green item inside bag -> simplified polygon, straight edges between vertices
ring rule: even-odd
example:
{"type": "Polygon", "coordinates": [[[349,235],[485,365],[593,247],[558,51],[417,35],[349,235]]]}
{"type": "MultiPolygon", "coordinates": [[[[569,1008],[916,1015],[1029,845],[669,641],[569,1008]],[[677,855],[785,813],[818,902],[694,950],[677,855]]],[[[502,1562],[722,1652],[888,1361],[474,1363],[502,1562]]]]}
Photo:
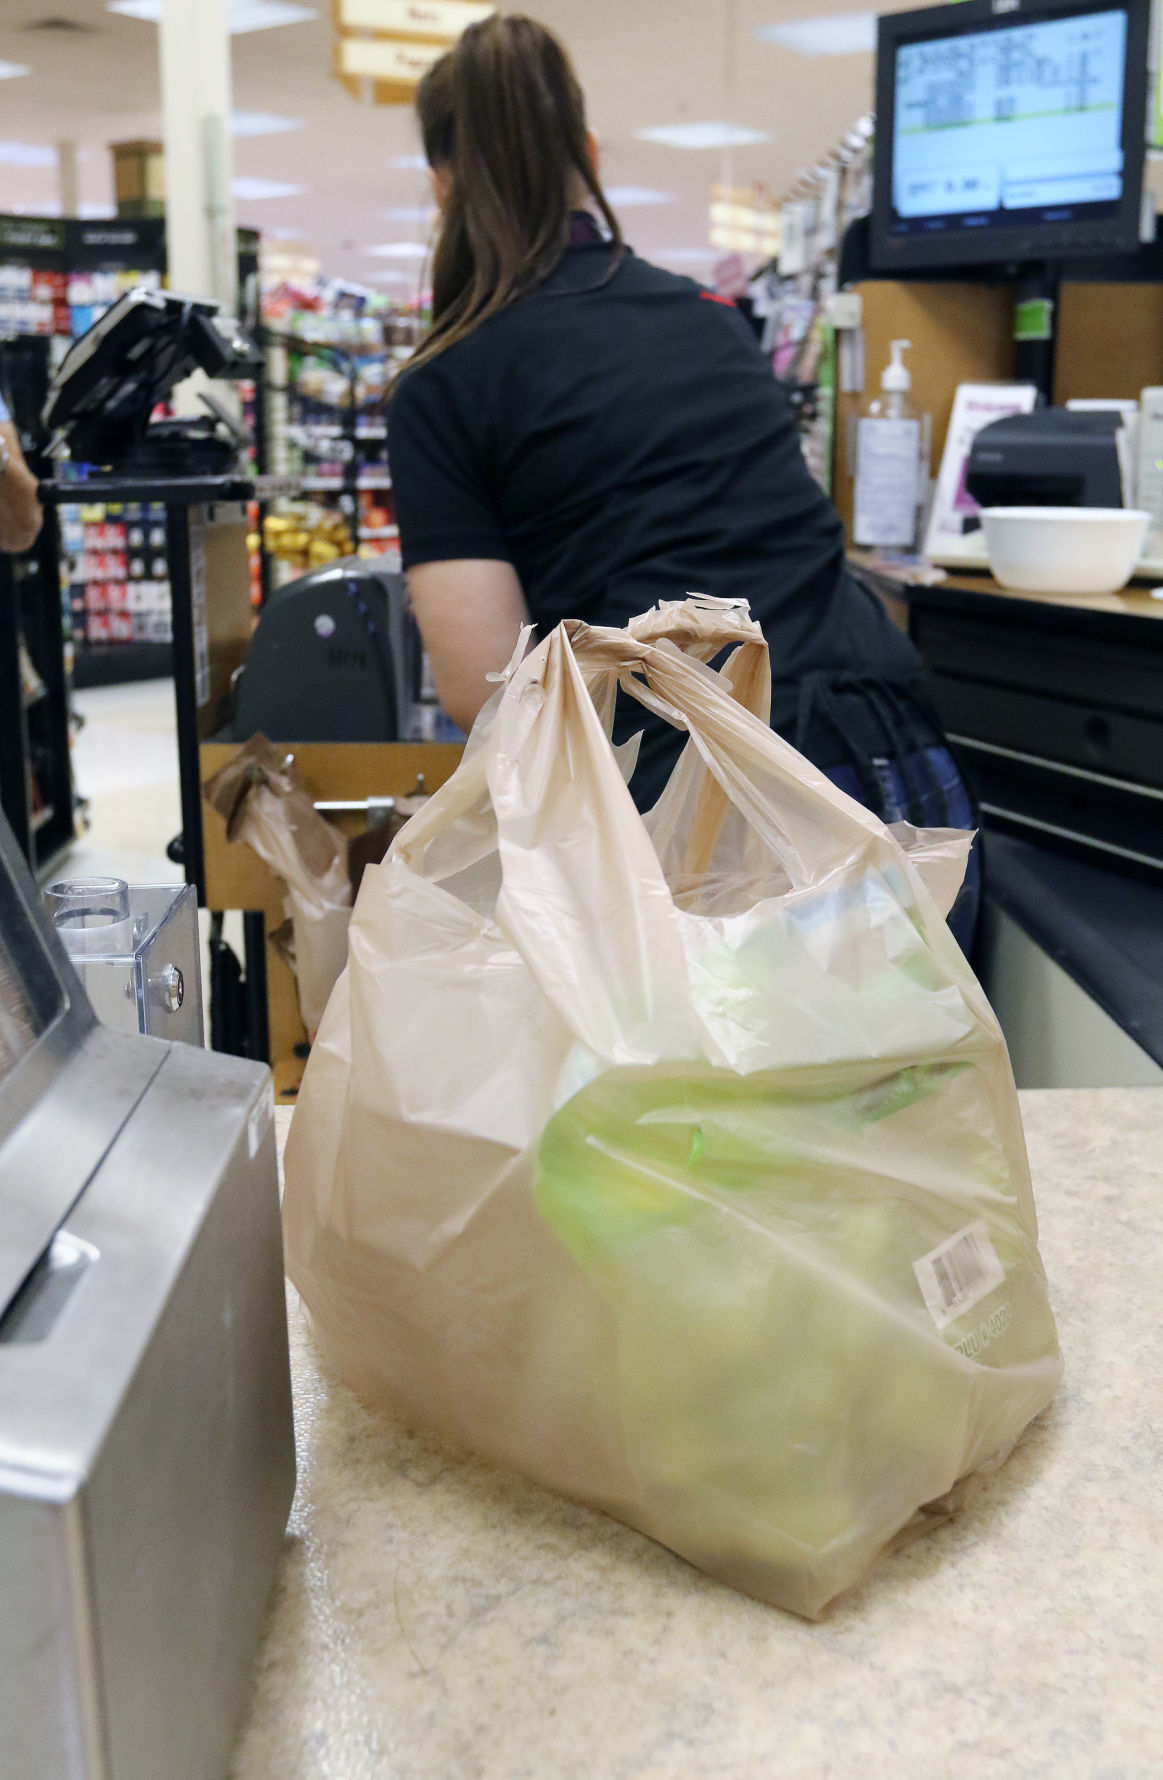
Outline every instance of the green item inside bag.
{"type": "Polygon", "coordinates": [[[934,1496],[949,1486],[948,1454],[964,1446],[967,1420],[981,1404],[980,1372],[1037,1357],[1054,1337],[1037,1279],[1037,1260],[1006,1187],[1002,1146],[969,1125],[963,1105],[964,1065],[951,1060],[805,1094],[766,1074],[740,1078],[727,1071],[617,1071],[599,1078],[565,1105],[549,1123],[540,1147],[535,1199],[540,1211],[608,1302],[616,1323],[621,1411],[631,1466],[654,1491],[698,1499],[703,1536],[716,1519],[764,1530],[774,1562],[796,1547],[819,1550],[838,1541],[899,1484],[932,1475],[934,1496]],[[915,1270],[926,1255],[981,1222],[1005,1278],[938,1329],[915,1270]],[[900,1171],[915,1152],[913,1179],[900,1171]],[[994,1331],[982,1350],[979,1327],[994,1331]]]}

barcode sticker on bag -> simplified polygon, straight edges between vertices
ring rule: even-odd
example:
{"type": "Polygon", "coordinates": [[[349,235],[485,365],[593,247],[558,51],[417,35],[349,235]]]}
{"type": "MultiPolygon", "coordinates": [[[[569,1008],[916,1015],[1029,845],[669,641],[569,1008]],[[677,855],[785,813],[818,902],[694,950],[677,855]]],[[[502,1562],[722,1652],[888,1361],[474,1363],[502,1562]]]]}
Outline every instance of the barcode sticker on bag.
{"type": "Polygon", "coordinates": [[[978,1222],[965,1228],[913,1264],[915,1274],[927,1307],[938,1329],[943,1330],[1005,1282],[1005,1272],[994,1249],[984,1222],[978,1222]]]}

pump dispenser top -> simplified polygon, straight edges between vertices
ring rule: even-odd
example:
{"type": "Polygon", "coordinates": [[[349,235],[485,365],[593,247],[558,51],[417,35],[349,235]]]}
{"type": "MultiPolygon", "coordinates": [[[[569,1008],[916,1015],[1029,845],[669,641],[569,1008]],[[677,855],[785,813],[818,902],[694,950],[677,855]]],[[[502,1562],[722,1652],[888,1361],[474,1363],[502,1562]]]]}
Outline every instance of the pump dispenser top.
{"type": "Polygon", "coordinates": [[[911,375],[901,356],[905,350],[910,350],[912,343],[907,340],[895,340],[890,343],[890,362],[882,374],[881,387],[886,392],[905,392],[911,388],[911,375]]]}

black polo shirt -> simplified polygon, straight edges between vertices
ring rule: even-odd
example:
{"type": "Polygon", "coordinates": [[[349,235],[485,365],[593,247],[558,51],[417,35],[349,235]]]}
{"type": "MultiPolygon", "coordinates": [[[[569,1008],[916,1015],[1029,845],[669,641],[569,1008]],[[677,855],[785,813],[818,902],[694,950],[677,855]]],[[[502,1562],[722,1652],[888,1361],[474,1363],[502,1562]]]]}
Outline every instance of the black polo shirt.
{"type": "MultiPolygon", "coordinates": [[[[389,407],[389,450],[404,566],[474,557],[509,561],[518,573],[532,617],[542,634],[565,617],[618,626],[658,602],[694,591],[747,599],[772,648],[773,725],[795,740],[798,693],[805,674],[868,677],[908,687],[921,672],[918,657],[875,598],[845,573],[843,527],[804,463],[793,413],[746,323],[731,304],[627,251],[611,277],[611,247],[597,238],[568,248],[558,268],[535,293],[485,322],[471,336],[399,380],[389,407]]],[[[644,808],[659,791],[683,738],[651,718],[633,791],[644,808]]],[[[851,751],[832,724],[817,723],[798,743],[822,766],[848,759],[851,751]]],[[[895,752],[875,726],[862,741],[869,752],[895,752]]],[[[644,726],[637,707],[618,726],[622,734],[644,726]]],[[[851,694],[847,728],[862,721],[860,697],[851,694]]]]}

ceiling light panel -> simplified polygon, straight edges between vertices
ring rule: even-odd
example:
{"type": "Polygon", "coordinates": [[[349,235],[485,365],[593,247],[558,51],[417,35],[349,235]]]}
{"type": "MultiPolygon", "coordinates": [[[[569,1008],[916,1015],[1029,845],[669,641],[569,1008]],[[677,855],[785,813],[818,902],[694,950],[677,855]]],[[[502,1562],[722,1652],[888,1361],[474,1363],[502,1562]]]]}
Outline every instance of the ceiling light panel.
{"type": "MultiPolygon", "coordinates": [[[[228,0],[227,13],[228,30],[233,35],[315,20],[319,9],[292,3],[288,0],[228,0]]],[[[161,0],[107,0],[107,9],[112,12],[155,23],[160,20],[162,7],[161,0]]]]}
{"type": "Polygon", "coordinates": [[[645,207],[672,203],[676,200],[674,193],[636,185],[624,185],[605,188],[605,194],[610,204],[617,208],[645,207]]]}
{"type": "Polygon", "coordinates": [[[231,115],[231,134],[236,137],[256,137],[273,135],[300,130],[304,127],[304,121],[263,112],[233,111],[231,115]]]}
{"type": "Polygon", "coordinates": [[[701,121],[640,129],[634,133],[638,139],[688,150],[693,150],[748,146],[767,142],[771,139],[767,133],[724,121],[701,121]]]}
{"type": "Polygon", "coordinates": [[[395,170],[408,171],[426,171],[429,166],[425,157],[421,152],[390,157],[388,164],[395,170]]]}
{"type": "Polygon", "coordinates": [[[0,80],[12,79],[27,76],[32,72],[28,65],[8,61],[0,60],[0,80]]]}
{"type": "Polygon", "coordinates": [[[400,241],[390,243],[374,245],[367,248],[366,252],[373,257],[406,259],[423,259],[427,257],[428,249],[420,243],[412,241],[400,241]]]}
{"type": "Polygon", "coordinates": [[[28,168],[45,168],[57,166],[57,152],[52,146],[11,141],[0,141],[0,163],[28,168]]]}
{"type": "Polygon", "coordinates": [[[308,189],[301,185],[256,177],[238,176],[232,182],[232,191],[235,198],[244,201],[284,198],[301,195],[308,189]]]}
{"type": "Polygon", "coordinates": [[[419,204],[389,207],[382,214],[388,219],[396,221],[412,221],[429,223],[435,218],[436,210],[432,204],[419,204]]]}
{"type": "Polygon", "coordinates": [[[291,3],[287,0],[228,0],[228,24],[231,34],[243,34],[271,28],[312,21],[318,17],[318,9],[291,3]]]}
{"type": "Polygon", "coordinates": [[[675,263],[700,263],[709,262],[714,256],[711,247],[696,247],[692,246],[658,250],[654,257],[659,261],[675,263]]]}
{"type": "Polygon", "coordinates": [[[841,56],[859,53],[872,53],[876,39],[876,15],[871,12],[824,16],[756,27],[755,35],[763,41],[775,44],[807,57],[841,56]]]}

